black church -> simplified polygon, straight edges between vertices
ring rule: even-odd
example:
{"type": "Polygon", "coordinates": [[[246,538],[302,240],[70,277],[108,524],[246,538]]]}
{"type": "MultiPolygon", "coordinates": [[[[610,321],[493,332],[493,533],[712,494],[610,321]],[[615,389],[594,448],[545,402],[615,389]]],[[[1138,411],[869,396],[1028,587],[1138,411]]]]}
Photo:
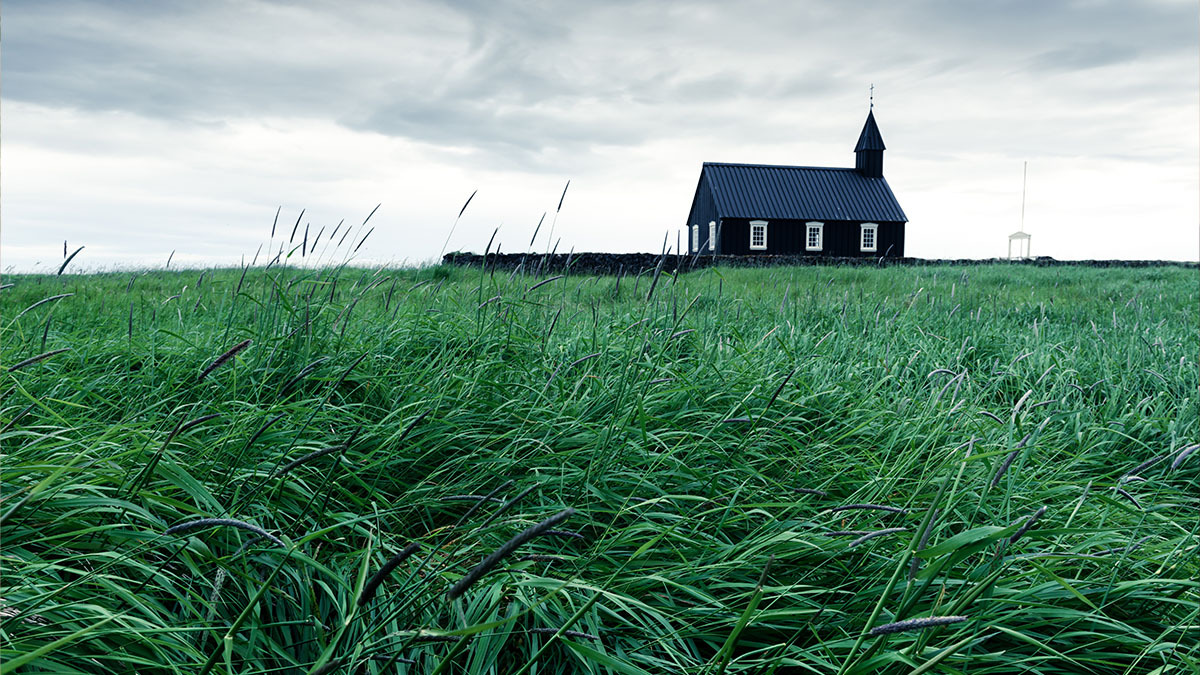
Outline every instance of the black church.
{"type": "Polygon", "coordinates": [[[871,109],[856,146],[856,168],[840,168],[717,163],[704,163],[687,223],[691,253],[722,255],[783,255],[904,257],[906,217],[883,175],[884,144],[871,109]]]}

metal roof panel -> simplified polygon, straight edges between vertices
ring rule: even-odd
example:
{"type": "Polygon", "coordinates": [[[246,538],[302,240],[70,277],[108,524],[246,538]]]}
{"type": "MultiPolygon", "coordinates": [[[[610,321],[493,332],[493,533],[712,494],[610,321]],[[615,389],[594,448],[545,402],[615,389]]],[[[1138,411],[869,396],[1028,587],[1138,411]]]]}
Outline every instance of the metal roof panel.
{"type": "Polygon", "coordinates": [[[719,217],[908,222],[907,218],[884,178],[867,178],[854,169],[836,168],[716,163],[704,163],[702,171],[707,175],[719,217]]]}

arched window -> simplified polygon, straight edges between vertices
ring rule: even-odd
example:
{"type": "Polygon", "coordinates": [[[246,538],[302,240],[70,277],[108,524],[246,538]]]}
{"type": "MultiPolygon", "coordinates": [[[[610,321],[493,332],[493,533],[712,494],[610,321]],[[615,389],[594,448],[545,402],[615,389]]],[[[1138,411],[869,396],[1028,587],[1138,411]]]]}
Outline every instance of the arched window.
{"type": "Polygon", "coordinates": [[[699,252],[699,224],[693,224],[691,228],[691,252],[699,252]]]}
{"type": "Polygon", "coordinates": [[[717,236],[717,226],[715,221],[710,221],[708,228],[708,251],[715,251],[717,236]]]}

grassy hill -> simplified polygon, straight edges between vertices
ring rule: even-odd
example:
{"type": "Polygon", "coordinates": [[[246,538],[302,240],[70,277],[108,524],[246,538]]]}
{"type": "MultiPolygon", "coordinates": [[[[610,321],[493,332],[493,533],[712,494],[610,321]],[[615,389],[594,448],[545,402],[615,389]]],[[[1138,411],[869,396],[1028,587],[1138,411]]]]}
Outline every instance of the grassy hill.
{"type": "Polygon", "coordinates": [[[1,672],[690,673],[1172,673],[1200,669],[1200,471],[1197,358],[1200,294],[1195,270],[1050,268],[712,269],[677,275],[536,277],[445,267],[416,270],[275,268],[10,277],[0,294],[1,672]],[[888,623],[933,617],[933,625],[888,623]]]}

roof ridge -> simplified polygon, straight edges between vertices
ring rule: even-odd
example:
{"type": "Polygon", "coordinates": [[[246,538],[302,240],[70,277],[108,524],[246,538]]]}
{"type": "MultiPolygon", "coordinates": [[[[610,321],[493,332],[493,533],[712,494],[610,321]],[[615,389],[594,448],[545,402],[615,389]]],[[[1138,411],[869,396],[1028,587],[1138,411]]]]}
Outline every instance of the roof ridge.
{"type": "Polygon", "coordinates": [[[756,168],[793,169],[835,171],[857,171],[857,169],[852,167],[831,167],[796,165],[782,165],[747,163],[714,162],[703,162],[703,166],[718,166],[733,167],[756,168]]]}

